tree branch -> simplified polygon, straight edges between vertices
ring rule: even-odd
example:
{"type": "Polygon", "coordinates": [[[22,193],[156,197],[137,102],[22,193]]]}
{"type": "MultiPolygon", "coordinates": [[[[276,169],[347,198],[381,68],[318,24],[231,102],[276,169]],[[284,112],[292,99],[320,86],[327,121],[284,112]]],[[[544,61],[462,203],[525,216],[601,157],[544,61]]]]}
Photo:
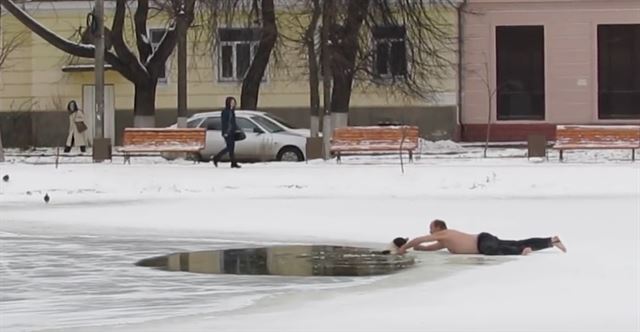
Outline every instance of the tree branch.
{"type": "Polygon", "coordinates": [[[176,27],[175,22],[168,29],[160,43],[156,49],[149,58],[145,65],[147,68],[149,73],[152,77],[156,78],[159,73],[163,65],[164,67],[168,58],[174,50],[177,43],[177,31],[176,27]]]}
{"type": "Polygon", "coordinates": [[[262,80],[278,35],[275,15],[274,0],[262,0],[261,5],[261,15],[263,23],[261,37],[256,53],[252,61],[242,85],[241,96],[241,107],[244,109],[256,109],[258,101],[260,84],[262,80]]]}
{"type": "Polygon", "coordinates": [[[11,0],[0,0],[0,4],[10,12],[17,19],[33,32],[55,47],[65,52],[79,57],[90,58],[94,58],[94,48],[92,45],[88,45],[75,43],[64,38],[42,25],[19,7],[11,0]]]}
{"type": "Polygon", "coordinates": [[[177,33],[176,24],[177,20],[185,20],[185,26],[189,27],[193,21],[194,17],[195,0],[173,0],[173,9],[175,12],[175,17],[174,21],[165,34],[157,48],[146,62],[145,65],[148,69],[152,77],[156,77],[160,70],[165,64],[167,60],[175,48],[177,43],[177,33]]]}
{"type": "MultiPolygon", "coordinates": [[[[66,53],[79,57],[88,58],[95,58],[95,47],[92,45],[75,43],[59,36],[59,35],[42,25],[19,7],[11,0],[0,0],[0,4],[5,8],[30,30],[42,38],[50,44],[66,53]]],[[[124,64],[121,60],[112,53],[105,50],[105,61],[111,65],[117,71],[127,79],[133,82],[134,78],[131,72],[124,64]]]]}
{"type": "Polygon", "coordinates": [[[142,62],[146,62],[152,52],[150,37],[147,33],[147,20],[149,8],[149,0],[138,0],[136,11],[134,15],[134,22],[135,26],[137,47],[139,55],[139,57],[142,62]]]}
{"type": "Polygon", "coordinates": [[[4,68],[5,62],[11,53],[21,46],[25,41],[26,34],[23,31],[12,36],[9,40],[5,40],[2,44],[2,48],[0,50],[0,69],[4,68]]]}
{"type": "Polygon", "coordinates": [[[124,40],[124,33],[123,29],[126,13],[126,0],[116,0],[116,8],[112,25],[112,40],[114,48],[117,54],[122,60],[122,61],[129,69],[133,75],[132,76],[139,79],[148,76],[146,69],[142,67],[140,62],[127,46],[124,40]]]}

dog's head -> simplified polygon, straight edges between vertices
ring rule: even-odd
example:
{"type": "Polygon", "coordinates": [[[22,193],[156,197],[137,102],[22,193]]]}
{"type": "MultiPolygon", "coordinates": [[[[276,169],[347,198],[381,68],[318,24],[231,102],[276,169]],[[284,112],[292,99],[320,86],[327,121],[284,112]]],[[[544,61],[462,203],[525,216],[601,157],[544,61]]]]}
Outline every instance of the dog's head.
{"type": "Polygon", "coordinates": [[[393,245],[397,247],[398,249],[408,242],[408,238],[397,237],[392,241],[393,245]]]}
{"type": "Polygon", "coordinates": [[[397,237],[390,243],[385,251],[391,254],[397,254],[398,249],[408,242],[408,238],[397,237]]]}

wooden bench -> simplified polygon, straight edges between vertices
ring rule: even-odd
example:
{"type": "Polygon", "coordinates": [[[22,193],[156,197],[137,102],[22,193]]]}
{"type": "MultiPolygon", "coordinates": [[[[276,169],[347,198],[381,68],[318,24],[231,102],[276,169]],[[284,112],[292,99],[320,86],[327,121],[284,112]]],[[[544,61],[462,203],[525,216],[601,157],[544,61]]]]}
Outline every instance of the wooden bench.
{"type": "Polygon", "coordinates": [[[640,126],[630,125],[600,126],[592,125],[560,125],[556,127],[556,141],[553,148],[559,150],[559,159],[563,160],[563,151],[571,149],[631,149],[632,153],[632,160],[635,161],[635,149],[640,148],[640,126]]]}
{"type": "Polygon", "coordinates": [[[125,153],[125,163],[130,162],[130,154],[136,152],[156,152],[160,153],[167,152],[181,152],[192,153],[196,157],[194,160],[198,160],[197,155],[205,146],[206,130],[203,128],[125,128],[123,136],[123,146],[118,150],[125,153]]]}
{"type": "Polygon", "coordinates": [[[364,126],[362,127],[345,127],[335,129],[332,137],[330,151],[337,156],[337,161],[340,162],[342,155],[349,153],[386,152],[398,152],[407,151],[409,155],[410,160],[413,160],[413,151],[418,148],[419,142],[419,130],[417,126],[364,126]]]}

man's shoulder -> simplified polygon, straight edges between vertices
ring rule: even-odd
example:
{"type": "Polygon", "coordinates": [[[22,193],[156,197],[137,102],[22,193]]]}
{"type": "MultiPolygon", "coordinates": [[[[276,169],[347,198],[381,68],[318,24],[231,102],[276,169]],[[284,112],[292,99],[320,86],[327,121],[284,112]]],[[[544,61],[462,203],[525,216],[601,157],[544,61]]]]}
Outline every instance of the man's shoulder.
{"type": "Polygon", "coordinates": [[[440,232],[442,236],[448,236],[455,235],[463,233],[459,231],[454,229],[445,229],[447,230],[443,230],[440,232]]]}

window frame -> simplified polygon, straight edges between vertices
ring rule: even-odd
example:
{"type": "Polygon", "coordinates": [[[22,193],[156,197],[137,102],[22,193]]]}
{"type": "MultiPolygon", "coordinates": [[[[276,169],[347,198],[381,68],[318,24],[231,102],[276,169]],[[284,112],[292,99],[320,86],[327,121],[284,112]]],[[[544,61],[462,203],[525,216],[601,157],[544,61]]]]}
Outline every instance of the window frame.
{"type": "Polygon", "coordinates": [[[400,78],[403,78],[409,75],[410,69],[408,58],[407,59],[408,51],[407,53],[408,42],[406,25],[381,25],[373,28],[373,29],[380,28],[401,28],[404,33],[404,37],[376,37],[374,31],[371,31],[371,37],[373,46],[373,50],[372,72],[377,79],[388,80],[400,78]],[[394,74],[392,69],[393,49],[393,42],[402,42],[405,51],[404,56],[404,73],[394,74]],[[378,70],[378,48],[380,44],[387,44],[387,59],[386,63],[387,73],[380,73],[378,70]]]}
{"type": "MultiPolygon", "coordinates": [[[[218,27],[217,31],[218,31],[217,51],[213,53],[217,56],[217,81],[223,83],[233,83],[242,82],[246,76],[252,64],[260,42],[260,39],[228,40],[221,40],[220,36],[221,36],[223,30],[255,30],[255,28],[218,27]],[[250,48],[250,55],[249,64],[247,68],[247,73],[245,73],[243,77],[237,77],[237,50],[239,44],[249,44],[250,48]],[[231,46],[231,69],[232,77],[223,77],[224,70],[223,69],[224,63],[222,53],[223,46],[231,46]]],[[[266,82],[269,71],[269,65],[267,65],[262,82],[266,82]]]]}
{"type": "Polygon", "coordinates": [[[251,119],[251,118],[243,116],[237,116],[236,118],[236,122],[238,126],[238,130],[239,129],[246,133],[257,133],[254,129],[247,131],[248,128],[243,128],[238,121],[240,120],[244,120],[253,125],[255,130],[255,128],[256,128],[260,130],[262,134],[263,133],[268,132],[258,124],[251,119]]]}
{"type": "MultiPolygon", "coordinates": [[[[640,23],[631,22],[629,23],[598,23],[595,27],[595,52],[596,56],[595,71],[596,69],[595,78],[596,82],[595,87],[596,107],[595,116],[598,121],[623,121],[636,120],[640,119],[640,104],[637,108],[639,111],[635,114],[616,114],[609,110],[603,110],[602,94],[607,90],[610,94],[616,91],[611,90],[612,79],[614,80],[619,77],[611,74],[611,63],[607,64],[609,72],[606,74],[609,86],[604,89],[602,87],[603,74],[601,69],[605,64],[601,63],[603,49],[601,47],[601,28],[609,27],[632,26],[632,29],[640,29],[640,23]]],[[[640,43],[637,45],[633,44],[631,51],[631,57],[632,59],[635,51],[640,58],[640,43]]],[[[632,94],[640,92],[640,85],[634,88],[634,83],[632,82],[631,90],[628,91],[632,94]]],[[[631,110],[634,110],[633,97],[632,95],[631,110]]],[[[634,37],[634,31],[632,30],[632,37],[632,41],[634,37]]],[[[634,63],[640,66],[639,62],[634,63]]],[[[640,74],[640,69],[637,69],[639,74],[640,74]]],[[[629,69],[634,70],[633,66],[629,69]]]]}
{"type": "MultiPolygon", "coordinates": [[[[494,69],[491,75],[494,75],[495,81],[494,89],[495,97],[495,101],[493,104],[495,108],[495,114],[494,119],[497,121],[506,121],[510,122],[517,121],[546,121],[548,109],[547,100],[548,96],[547,89],[548,85],[547,78],[547,41],[547,28],[543,23],[537,24],[503,24],[494,26],[494,46],[492,51],[494,52],[494,69]],[[501,82],[501,76],[500,72],[502,67],[500,63],[500,54],[504,53],[499,50],[500,45],[499,40],[499,30],[510,28],[514,29],[521,28],[537,28],[541,30],[541,55],[540,59],[541,63],[539,70],[541,86],[539,91],[532,88],[519,92],[530,98],[535,98],[537,94],[541,94],[541,115],[536,112],[525,115],[513,114],[513,110],[507,107],[504,112],[509,111],[508,114],[500,113],[502,104],[501,99],[502,94],[501,90],[508,86],[509,80],[505,82],[501,82]]],[[[528,83],[535,83],[532,75],[527,75],[529,79],[528,83]]],[[[528,103],[532,107],[536,105],[536,100],[532,100],[528,103]]],[[[528,45],[532,44],[528,37],[521,40],[529,40],[528,45]]],[[[506,43],[507,47],[512,47],[512,44],[506,43]]],[[[539,68],[530,68],[531,73],[532,71],[539,68]]],[[[517,94],[519,91],[515,91],[510,94],[517,94]]]]}

